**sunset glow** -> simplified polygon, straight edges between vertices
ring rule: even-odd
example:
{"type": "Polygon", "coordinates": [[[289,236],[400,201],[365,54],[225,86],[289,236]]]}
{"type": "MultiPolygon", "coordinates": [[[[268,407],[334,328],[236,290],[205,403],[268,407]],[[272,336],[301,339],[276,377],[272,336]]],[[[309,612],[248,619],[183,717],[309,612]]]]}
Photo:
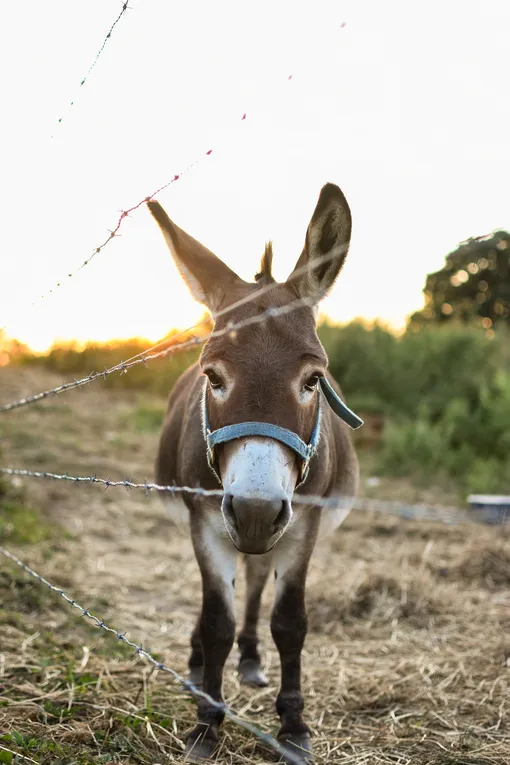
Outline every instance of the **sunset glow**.
{"type": "Polygon", "coordinates": [[[174,4],[133,0],[83,89],[78,87],[120,6],[118,0],[103,0],[82,10],[64,0],[46,5],[29,0],[28,4],[10,4],[1,34],[0,63],[5,77],[4,113],[11,115],[0,127],[4,154],[1,189],[2,227],[0,327],[38,351],[58,340],[103,341],[140,335],[155,343],[173,327],[186,328],[202,318],[205,309],[192,301],[145,206],[125,219],[116,238],[85,267],[77,270],[116,224],[121,210],[132,206],[194,162],[199,162],[157,197],[172,219],[221,257],[245,279],[253,279],[267,238],[274,241],[276,277],[285,278],[299,256],[307,226],[322,184],[331,181],[343,187],[355,220],[352,245],[346,266],[322,311],[337,322],[360,316],[402,327],[408,314],[421,306],[426,273],[440,267],[447,252],[463,239],[510,226],[508,181],[510,166],[507,41],[510,7],[506,1],[431,3],[422,8],[402,1],[386,3],[333,0],[309,5],[261,2],[252,7],[233,2],[174,4]],[[8,32],[14,28],[24,29],[21,37],[8,32]]]}

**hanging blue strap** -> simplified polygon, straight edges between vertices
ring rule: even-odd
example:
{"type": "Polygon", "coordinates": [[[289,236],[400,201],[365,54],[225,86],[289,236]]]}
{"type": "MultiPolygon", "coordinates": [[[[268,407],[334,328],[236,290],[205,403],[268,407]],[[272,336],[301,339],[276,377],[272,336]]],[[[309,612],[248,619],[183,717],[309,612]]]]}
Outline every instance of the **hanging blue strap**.
{"type": "Polygon", "coordinates": [[[321,389],[331,409],[348,425],[353,429],[357,429],[363,425],[364,421],[350,409],[338,395],[325,376],[319,378],[321,389]]]}

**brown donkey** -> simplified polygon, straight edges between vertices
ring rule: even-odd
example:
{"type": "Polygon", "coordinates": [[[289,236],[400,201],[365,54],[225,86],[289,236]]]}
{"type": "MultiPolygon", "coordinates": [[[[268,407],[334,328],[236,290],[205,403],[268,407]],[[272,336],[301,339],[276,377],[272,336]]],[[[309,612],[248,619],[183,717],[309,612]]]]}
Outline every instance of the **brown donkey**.
{"type": "MultiPolygon", "coordinates": [[[[319,534],[337,527],[348,512],[358,484],[358,464],[346,422],[355,428],[362,423],[341,401],[336,383],[327,377],[327,357],[316,333],[317,303],[332,286],[344,262],[351,235],[351,214],[342,191],[329,183],[322,190],[306,234],[305,247],[286,283],[276,283],[271,274],[272,246],[267,245],[255,283],[247,283],[205,247],[174,224],[156,201],[147,203],[194,298],[209,307],[217,330],[303,298],[303,305],[286,314],[276,312],[264,320],[207,340],[199,361],[182,375],[171,392],[160,442],[156,475],[159,484],[223,488],[223,498],[193,495],[167,501],[174,517],[182,511],[188,516],[192,542],[202,577],[202,610],[191,638],[190,679],[216,700],[221,700],[223,667],[235,640],[234,589],[238,552],[244,553],[247,572],[247,600],[243,626],[237,639],[240,651],[239,672],[241,681],[254,686],[267,685],[258,653],[257,624],[262,592],[271,568],[277,581],[270,629],[281,659],[281,685],[275,705],[282,724],[277,738],[287,751],[307,763],[312,762],[309,727],[304,723],[300,673],[302,647],[306,636],[305,583],[309,561],[319,534]],[[347,500],[327,508],[291,501],[295,493],[347,500]]],[[[201,701],[196,728],[189,735],[186,752],[189,759],[197,762],[207,759],[215,749],[223,713],[201,701]]]]}

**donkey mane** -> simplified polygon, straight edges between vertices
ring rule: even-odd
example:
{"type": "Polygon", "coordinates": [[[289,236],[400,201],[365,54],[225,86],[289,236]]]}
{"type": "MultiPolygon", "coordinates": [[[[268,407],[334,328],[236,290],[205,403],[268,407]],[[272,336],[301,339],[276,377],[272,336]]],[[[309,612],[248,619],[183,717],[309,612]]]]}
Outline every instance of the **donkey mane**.
{"type": "Polygon", "coordinates": [[[275,280],[272,274],[272,267],[273,257],[272,242],[268,241],[265,246],[265,250],[261,260],[260,271],[255,276],[255,281],[264,284],[274,283],[275,280]]]}

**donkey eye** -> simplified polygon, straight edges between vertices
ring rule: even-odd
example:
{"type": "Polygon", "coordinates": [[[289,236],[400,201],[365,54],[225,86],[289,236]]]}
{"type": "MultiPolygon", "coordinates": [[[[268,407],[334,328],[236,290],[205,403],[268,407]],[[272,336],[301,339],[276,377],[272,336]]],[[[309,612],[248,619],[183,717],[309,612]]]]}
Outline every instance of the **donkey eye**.
{"type": "Polygon", "coordinates": [[[204,373],[208,378],[210,384],[213,389],[219,389],[225,387],[222,379],[214,370],[210,369],[205,369],[204,373]]]}
{"type": "Polygon", "coordinates": [[[319,381],[319,375],[317,374],[312,374],[307,380],[304,384],[304,389],[310,391],[314,391],[319,381]]]}

